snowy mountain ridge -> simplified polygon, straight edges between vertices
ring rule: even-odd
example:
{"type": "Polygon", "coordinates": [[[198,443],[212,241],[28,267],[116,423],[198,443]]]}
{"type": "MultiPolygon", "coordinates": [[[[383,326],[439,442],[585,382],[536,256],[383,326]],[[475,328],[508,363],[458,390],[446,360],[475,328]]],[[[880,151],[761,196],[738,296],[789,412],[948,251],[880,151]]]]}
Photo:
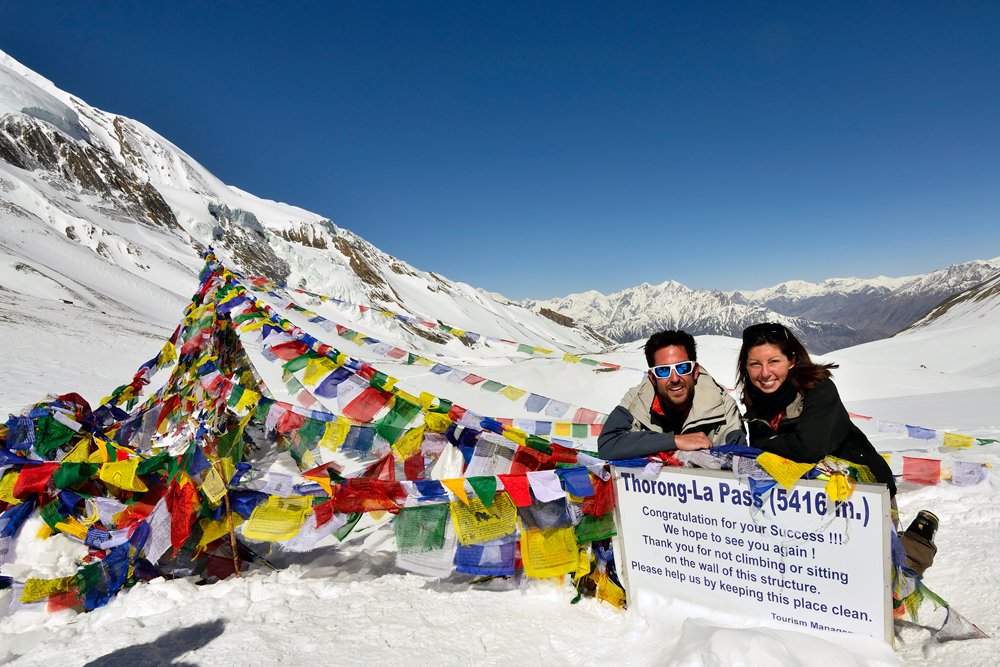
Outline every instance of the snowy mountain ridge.
{"type": "MultiPolygon", "coordinates": [[[[164,326],[172,325],[194,289],[202,250],[210,244],[231,267],[310,290],[423,318],[439,319],[483,334],[575,351],[600,349],[606,341],[579,328],[569,328],[506,300],[494,300],[484,291],[412,267],[324,217],[287,204],[268,201],[223,183],[185,152],[143,124],[90,107],[0,51],[0,263],[13,271],[31,271],[61,286],[52,290],[68,302],[133,311],[164,326]]],[[[0,303],[1,310],[12,312],[25,305],[18,291],[9,288],[0,303]]]]}
{"type": "Polygon", "coordinates": [[[870,279],[853,278],[833,278],[816,283],[796,280],[754,291],[695,290],[672,280],[656,285],[646,283],[608,295],[593,290],[547,300],[523,302],[526,307],[550,309],[589,325],[616,341],[625,342],[643,338],[660,329],[682,327],[694,333],[739,336],[744,327],[759,321],[780,321],[800,333],[812,349],[823,352],[893,335],[920,317],[942,300],[975,286],[1000,272],[1000,258],[962,263],[923,275],[894,278],[882,276],[870,279]]]}

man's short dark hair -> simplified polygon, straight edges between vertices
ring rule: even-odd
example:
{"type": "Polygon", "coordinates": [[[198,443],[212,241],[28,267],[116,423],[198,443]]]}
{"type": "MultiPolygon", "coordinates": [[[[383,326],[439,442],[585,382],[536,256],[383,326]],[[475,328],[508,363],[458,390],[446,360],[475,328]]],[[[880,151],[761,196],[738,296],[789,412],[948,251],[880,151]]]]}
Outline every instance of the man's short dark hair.
{"type": "Polygon", "coordinates": [[[668,346],[681,346],[685,348],[689,361],[697,361],[695,340],[693,336],[681,330],[665,330],[652,335],[646,343],[644,348],[647,365],[651,368],[654,364],[654,355],[658,350],[668,346]]]}

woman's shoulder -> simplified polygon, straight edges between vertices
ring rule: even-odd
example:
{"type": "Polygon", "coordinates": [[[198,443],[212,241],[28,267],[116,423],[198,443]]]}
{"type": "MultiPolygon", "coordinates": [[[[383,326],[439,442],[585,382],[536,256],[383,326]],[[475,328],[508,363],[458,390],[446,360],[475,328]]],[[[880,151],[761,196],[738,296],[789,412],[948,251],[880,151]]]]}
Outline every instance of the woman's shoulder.
{"type": "Polygon", "coordinates": [[[803,403],[807,405],[822,405],[843,404],[838,390],[832,379],[827,378],[817,382],[809,391],[805,392],[803,399],[803,403]]]}

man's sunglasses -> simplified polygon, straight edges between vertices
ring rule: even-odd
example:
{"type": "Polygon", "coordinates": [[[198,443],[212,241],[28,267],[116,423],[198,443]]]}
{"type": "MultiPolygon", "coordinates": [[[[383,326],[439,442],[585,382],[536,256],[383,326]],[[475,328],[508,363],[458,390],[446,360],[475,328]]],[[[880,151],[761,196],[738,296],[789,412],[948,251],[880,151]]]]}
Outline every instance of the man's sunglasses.
{"type": "Polygon", "coordinates": [[[673,370],[679,376],[683,376],[691,374],[695,368],[696,362],[690,361],[683,361],[675,364],[668,364],[651,367],[649,370],[658,378],[669,378],[673,370]]]}

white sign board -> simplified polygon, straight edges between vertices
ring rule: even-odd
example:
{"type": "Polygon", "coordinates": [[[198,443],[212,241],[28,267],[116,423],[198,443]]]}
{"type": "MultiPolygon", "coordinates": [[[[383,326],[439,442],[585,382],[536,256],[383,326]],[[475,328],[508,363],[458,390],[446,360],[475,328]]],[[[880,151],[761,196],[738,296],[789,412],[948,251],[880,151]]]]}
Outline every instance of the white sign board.
{"type": "Polygon", "coordinates": [[[640,470],[614,468],[619,535],[615,547],[617,565],[632,607],[642,599],[637,591],[661,593],[704,606],[755,617],[774,627],[854,633],[892,641],[891,608],[890,502],[887,488],[881,485],[858,485],[848,501],[833,507],[820,481],[801,481],[789,492],[778,486],[762,497],[763,507],[754,509],[750,486],[727,472],[686,468],[664,468],[655,479],[642,479],[640,470]]]}

